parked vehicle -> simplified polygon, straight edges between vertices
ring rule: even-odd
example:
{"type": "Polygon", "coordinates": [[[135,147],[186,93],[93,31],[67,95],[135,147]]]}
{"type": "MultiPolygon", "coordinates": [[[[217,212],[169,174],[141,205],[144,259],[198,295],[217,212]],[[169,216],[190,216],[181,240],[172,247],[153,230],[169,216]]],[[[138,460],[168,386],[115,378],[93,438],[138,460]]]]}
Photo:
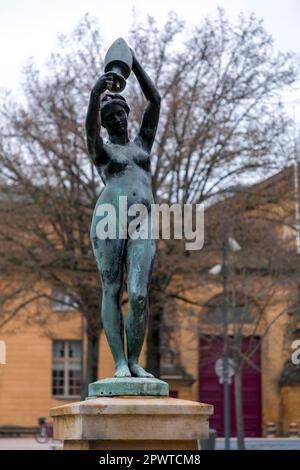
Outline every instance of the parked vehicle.
{"type": "Polygon", "coordinates": [[[46,418],[44,417],[40,417],[42,418],[38,418],[39,430],[37,434],[35,436],[36,441],[39,443],[45,443],[52,439],[53,437],[53,429],[52,424],[48,423],[46,418]]]}

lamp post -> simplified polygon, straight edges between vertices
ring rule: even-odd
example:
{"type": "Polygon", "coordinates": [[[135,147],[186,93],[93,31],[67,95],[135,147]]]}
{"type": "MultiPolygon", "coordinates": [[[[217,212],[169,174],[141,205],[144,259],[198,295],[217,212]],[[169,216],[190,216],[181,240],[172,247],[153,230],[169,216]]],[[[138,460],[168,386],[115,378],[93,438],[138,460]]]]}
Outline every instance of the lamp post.
{"type": "Polygon", "coordinates": [[[223,265],[223,345],[223,374],[224,408],[224,426],[225,446],[225,450],[230,450],[230,387],[228,375],[228,303],[227,280],[228,275],[227,254],[227,243],[225,240],[222,245],[223,265]]]}
{"type": "Polygon", "coordinates": [[[223,375],[222,379],[223,383],[224,426],[225,450],[230,450],[230,389],[228,352],[229,348],[228,325],[228,290],[227,286],[228,280],[228,248],[232,251],[240,251],[241,247],[236,240],[232,238],[228,238],[223,241],[222,246],[222,257],[223,264],[213,266],[209,271],[210,274],[217,275],[222,272],[223,276],[223,375]]]}

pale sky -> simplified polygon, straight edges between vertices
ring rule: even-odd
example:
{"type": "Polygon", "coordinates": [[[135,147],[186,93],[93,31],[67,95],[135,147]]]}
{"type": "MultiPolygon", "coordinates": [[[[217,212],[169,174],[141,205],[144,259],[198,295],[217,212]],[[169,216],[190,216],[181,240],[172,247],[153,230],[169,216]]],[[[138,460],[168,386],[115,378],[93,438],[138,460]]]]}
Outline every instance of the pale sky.
{"type": "MultiPolygon", "coordinates": [[[[125,37],[131,22],[131,10],[135,7],[140,14],[152,14],[159,22],[163,22],[168,11],[173,10],[193,25],[198,23],[204,15],[215,12],[218,5],[223,7],[229,17],[233,19],[241,12],[253,12],[259,17],[264,19],[265,27],[270,34],[274,37],[277,48],[284,51],[291,50],[300,53],[300,0],[135,0],[7,0],[0,0],[0,53],[1,63],[0,88],[6,88],[17,91],[20,83],[22,67],[27,59],[32,56],[41,68],[44,61],[56,46],[56,37],[58,33],[69,33],[80,19],[88,12],[97,17],[102,27],[102,34],[108,46],[119,36],[125,37]]],[[[300,121],[300,89],[295,93],[286,97],[290,113],[295,112],[297,121],[300,121]]]]}

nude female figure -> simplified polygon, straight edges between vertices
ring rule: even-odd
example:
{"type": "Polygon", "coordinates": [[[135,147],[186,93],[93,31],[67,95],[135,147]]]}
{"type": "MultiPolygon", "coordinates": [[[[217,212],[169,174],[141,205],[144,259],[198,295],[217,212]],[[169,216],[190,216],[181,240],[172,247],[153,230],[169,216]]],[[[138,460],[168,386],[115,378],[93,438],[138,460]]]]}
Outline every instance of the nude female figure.
{"type": "Polygon", "coordinates": [[[127,196],[128,209],[132,204],[142,204],[148,208],[148,217],[151,217],[151,205],[153,201],[150,167],[150,153],[155,137],[160,111],[160,96],[156,87],[134,55],[132,69],[148,102],[144,112],[139,132],[133,141],[129,140],[127,129],[127,119],[130,108],[122,95],[108,93],[101,99],[101,94],[111,87],[113,72],[107,72],[99,78],[91,92],[86,121],[87,146],[89,154],[106,186],[100,195],[95,208],[91,228],[91,240],[102,282],[103,292],[101,314],[104,328],[115,363],[115,377],[154,377],[137,364],[144,340],[147,321],[147,305],[148,293],[156,247],[155,240],[150,237],[146,239],[121,239],[119,232],[116,239],[100,239],[95,231],[100,218],[97,214],[98,205],[109,203],[115,207],[118,222],[119,196],[127,196]],[[127,271],[127,285],[129,306],[126,324],[127,358],[125,354],[124,337],[124,324],[121,307],[124,267],[127,271]],[[106,144],[100,135],[101,124],[107,131],[109,140],[106,144]]]}

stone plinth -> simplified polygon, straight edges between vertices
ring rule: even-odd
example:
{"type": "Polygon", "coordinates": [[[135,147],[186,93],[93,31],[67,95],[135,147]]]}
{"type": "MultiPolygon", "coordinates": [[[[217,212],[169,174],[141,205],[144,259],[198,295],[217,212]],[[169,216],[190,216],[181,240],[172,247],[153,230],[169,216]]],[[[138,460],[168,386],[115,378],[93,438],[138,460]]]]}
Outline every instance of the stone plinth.
{"type": "Polygon", "coordinates": [[[197,449],[197,440],[208,437],[209,423],[209,417],[213,412],[213,406],[196,402],[189,401],[166,397],[102,397],[52,408],[51,413],[54,423],[54,438],[64,440],[64,450],[79,449],[85,450],[92,449],[102,450],[125,449],[140,449],[145,450],[174,449],[186,450],[197,449]]]}

